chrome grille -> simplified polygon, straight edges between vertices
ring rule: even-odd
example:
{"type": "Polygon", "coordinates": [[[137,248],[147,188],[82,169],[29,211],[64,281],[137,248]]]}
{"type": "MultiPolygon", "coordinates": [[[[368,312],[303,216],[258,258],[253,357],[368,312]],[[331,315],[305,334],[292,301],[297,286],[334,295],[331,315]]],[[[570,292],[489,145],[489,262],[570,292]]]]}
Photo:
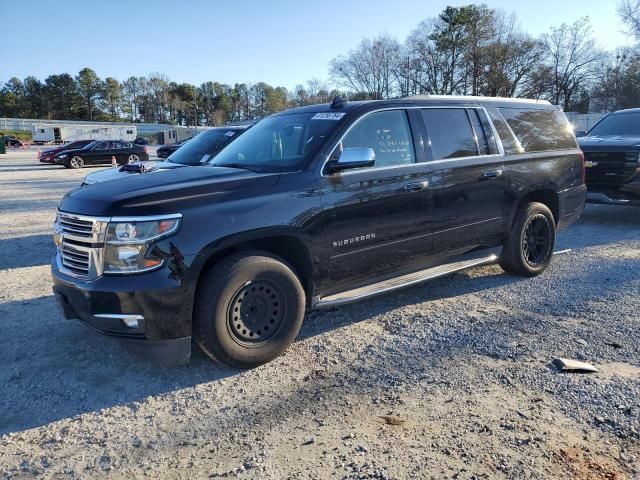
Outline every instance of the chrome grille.
{"type": "Polygon", "coordinates": [[[90,279],[95,278],[101,275],[104,236],[109,219],[100,217],[87,217],[58,211],[56,222],[54,226],[54,236],[58,238],[58,253],[57,260],[60,269],[71,275],[83,277],[90,279]]]}
{"type": "Polygon", "coordinates": [[[88,275],[90,268],[90,248],[69,244],[64,239],[60,249],[60,254],[63,266],[77,274],[84,275],[88,275]]]}
{"type": "Polygon", "coordinates": [[[94,230],[94,221],[91,219],[81,218],[67,214],[59,213],[58,217],[58,221],[62,234],[66,233],[78,237],[92,238],[94,230]]]}

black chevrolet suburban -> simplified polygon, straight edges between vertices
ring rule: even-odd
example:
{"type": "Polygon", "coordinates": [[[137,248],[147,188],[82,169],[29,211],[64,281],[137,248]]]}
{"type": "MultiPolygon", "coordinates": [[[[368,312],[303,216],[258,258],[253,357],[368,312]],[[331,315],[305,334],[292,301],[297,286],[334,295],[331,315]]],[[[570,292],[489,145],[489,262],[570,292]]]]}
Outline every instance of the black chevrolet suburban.
{"type": "Polygon", "coordinates": [[[578,142],[585,155],[586,165],[586,182],[588,189],[587,202],[594,203],[640,206],[640,109],[629,109],[615,112],[605,117],[588,132],[576,132],[580,136],[578,142]]]}
{"type": "Polygon", "coordinates": [[[427,96],[385,101],[346,102],[338,98],[332,103],[294,109],[265,118],[225,148],[208,164],[86,186],[69,192],[60,202],[53,232],[58,251],[52,263],[54,293],[67,318],[77,318],[102,333],[120,337],[157,352],[164,360],[187,361],[193,340],[210,357],[236,367],[249,368],[272,360],[296,338],[308,309],[333,307],[472,267],[497,262],[507,272],[530,277],[544,272],[552,257],[557,230],[574,222],[583,210],[586,193],[583,158],[564,113],[546,102],[492,98],[427,96]]]}

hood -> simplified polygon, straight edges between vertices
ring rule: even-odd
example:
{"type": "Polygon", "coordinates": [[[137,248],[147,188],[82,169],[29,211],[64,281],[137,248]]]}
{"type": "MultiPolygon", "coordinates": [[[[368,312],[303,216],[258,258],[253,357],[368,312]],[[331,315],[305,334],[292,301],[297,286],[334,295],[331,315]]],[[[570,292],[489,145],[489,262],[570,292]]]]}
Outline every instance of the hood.
{"type": "MultiPolygon", "coordinates": [[[[94,172],[86,176],[84,180],[84,184],[91,184],[118,179],[127,178],[131,176],[135,176],[140,175],[140,173],[132,172],[121,172],[119,167],[117,168],[108,168],[94,172]]],[[[144,165],[147,170],[143,173],[146,174],[153,173],[162,170],[168,170],[185,167],[185,165],[164,161],[153,161],[151,162],[145,162],[144,165]]]]}
{"type": "Polygon", "coordinates": [[[585,136],[577,139],[580,147],[586,151],[598,151],[635,150],[640,150],[640,137],[620,136],[585,136]]]}
{"type": "Polygon", "coordinates": [[[281,175],[276,173],[256,173],[246,170],[222,167],[202,166],[195,166],[187,168],[161,169],[154,172],[139,174],[129,174],[116,182],[106,181],[89,185],[70,191],[59,203],[58,208],[63,211],[80,215],[99,216],[124,216],[159,215],[179,212],[189,207],[222,201],[226,193],[273,185],[281,175]]]}

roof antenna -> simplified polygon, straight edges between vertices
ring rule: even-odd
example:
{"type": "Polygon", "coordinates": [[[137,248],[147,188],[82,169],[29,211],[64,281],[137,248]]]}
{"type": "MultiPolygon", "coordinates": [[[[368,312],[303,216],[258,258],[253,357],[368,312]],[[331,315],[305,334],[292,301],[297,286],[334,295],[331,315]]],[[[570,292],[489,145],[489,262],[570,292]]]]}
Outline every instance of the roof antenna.
{"type": "Polygon", "coordinates": [[[342,108],[347,101],[348,100],[343,99],[340,95],[337,95],[333,100],[330,106],[331,109],[338,109],[342,108]]]}

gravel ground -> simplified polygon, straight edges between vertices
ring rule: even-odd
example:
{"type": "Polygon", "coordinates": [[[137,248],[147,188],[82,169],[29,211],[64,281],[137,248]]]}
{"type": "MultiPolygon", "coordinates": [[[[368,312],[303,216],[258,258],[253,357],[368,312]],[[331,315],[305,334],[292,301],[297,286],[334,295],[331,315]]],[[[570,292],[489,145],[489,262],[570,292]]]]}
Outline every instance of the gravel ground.
{"type": "Polygon", "coordinates": [[[497,266],[484,267],[338,309],[312,313],[293,347],[274,362],[249,372],[216,367],[196,352],[188,365],[163,369],[141,358],[116,341],[97,335],[76,321],[64,321],[53,300],[48,262],[54,252],[50,236],[56,202],[88,172],[36,165],[31,151],[0,156],[0,386],[0,475],[9,478],[126,478],[150,476],[158,478],[506,478],[640,478],[640,208],[588,206],[580,222],[558,236],[558,249],[573,249],[557,258],[542,277],[526,279],[505,275],[497,266]],[[548,364],[556,357],[577,358],[594,364],[600,372],[586,375],[560,374],[548,364]]]}

